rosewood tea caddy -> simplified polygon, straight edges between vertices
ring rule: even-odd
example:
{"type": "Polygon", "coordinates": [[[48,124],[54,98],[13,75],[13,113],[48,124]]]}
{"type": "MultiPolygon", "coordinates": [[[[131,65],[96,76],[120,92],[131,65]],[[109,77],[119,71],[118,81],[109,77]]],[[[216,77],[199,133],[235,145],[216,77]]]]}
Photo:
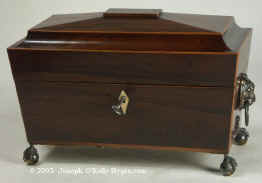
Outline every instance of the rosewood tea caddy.
{"type": "Polygon", "coordinates": [[[22,114],[28,142],[31,146],[24,151],[24,161],[31,165],[38,162],[39,156],[34,145],[88,145],[178,150],[224,154],[224,159],[220,166],[223,175],[231,175],[235,171],[237,163],[229,154],[232,142],[241,146],[247,142],[249,135],[247,131],[240,122],[244,120],[246,127],[249,122],[249,106],[255,101],[254,84],[247,76],[247,71],[252,30],[248,28],[239,28],[231,16],[217,16],[167,13],[157,9],[150,10],[144,9],[110,9],[103,13],[72,14],[66,15],[54,15],[29,30],[26,37],[8,48],[8,54],[22,114]],[[245,119],[241,120],[241,111],[245,119]]]}

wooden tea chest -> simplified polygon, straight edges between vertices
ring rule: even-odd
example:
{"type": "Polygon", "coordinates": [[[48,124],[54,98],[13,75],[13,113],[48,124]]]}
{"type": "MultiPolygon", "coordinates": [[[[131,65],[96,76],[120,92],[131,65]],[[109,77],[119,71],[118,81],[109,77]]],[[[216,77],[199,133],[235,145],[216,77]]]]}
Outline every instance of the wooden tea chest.
{"type": "Polygon", "coordinates": [[[203,152],[224,154],[225,158],[220,167],[223,175],[230,175],[235,171],[236,161],[228,155],[232,142],[232,137],[238,145],[246,143],[249,135],[246,129],[240,126],[240,113],[242,109],[246,112],[244,121],[248,124],[248,108],[255,101],[254,88],[254,83],[249,80],[246,74],[248,65],[250,42],[252,33],[251,29],[238,27],[232,16],[218,16],[166,13],[158,9],[149,10],[141,9],[110,9],[103,13],[96,13],[61,15],[54,15],[29,30],[26,37],[8,48],[10,63],[20,104],[28,141],[31,146],[24,151],[24,160],[29,164],[34,164],[40,159],[34,145],[93,145],[177,150],[203,152]]]}

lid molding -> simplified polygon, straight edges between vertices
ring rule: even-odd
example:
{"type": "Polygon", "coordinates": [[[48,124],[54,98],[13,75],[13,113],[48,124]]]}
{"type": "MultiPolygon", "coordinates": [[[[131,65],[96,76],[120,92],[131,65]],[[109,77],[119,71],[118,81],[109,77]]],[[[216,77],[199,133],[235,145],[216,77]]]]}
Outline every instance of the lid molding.
{"type": "Polygon", "coordinates": [[[162,11],[162,9],[135,9],[117,8],[111,8],[109,9],[103,13],[103,17],[108,18],[121,18],[125,17],[134,18],[159,18],[162,11]]]}
{"type": "Polygon", "coordinates": [[[169,13],[163,12],[159,9],[142,10],[131,9],[110,9],[104,12],[82,14],[60,15],[55,15],[34,27],[29,30],[26,39],[17,47],[21,48],[50,49],[50,50],[59,49],[101,50],[114,51],[118,50],[123,51],[149,51],[156,52],[160,51],[193,52],[235,52],[240,48],[244,40],[243,39],[251,30],[247,28],[242,28],[237,26],[232,16],[222,16],[185,14],[169,13]],[[129,15],[134,16],[138,15],[139,18],[128,17],[129,15]],[[159,16],[159,18],[148,18],[147,15],[155,17],[159,16]],[[107,14],[113,17],[103,17],[107,14]]]}

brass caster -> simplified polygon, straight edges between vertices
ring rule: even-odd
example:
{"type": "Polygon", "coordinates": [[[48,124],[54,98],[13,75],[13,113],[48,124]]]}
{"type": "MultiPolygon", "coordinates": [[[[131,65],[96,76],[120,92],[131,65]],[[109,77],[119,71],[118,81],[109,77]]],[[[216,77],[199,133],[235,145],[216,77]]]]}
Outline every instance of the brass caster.
{"type": "Polygon", "coordinates": [[[249,135],[248,131],[244,128],[239,128],[237,131],[236,136],[235,134],[234,141],[235,141],[237,145],[243,145],[247,143],[249,136],[249,135]]]}
{"type": "Polygon", "coordinates": [[[26,164],[29,165],[33,165],[37,163],[39,159],[39,156],[36,148],[32,145],[29,146],[31,147],[29,147],[25,150],[23,154],[23,158],[24,162],[28,163],[26,164]]]}
{"type": "Polygon", "coordinates": [[[221,173],[225,176],[229,176],[233,174],[235,172],[237,165],[237,163],[235,159],[229,156],[225,155],[224,159],[221,165],[220,164],[220,169],[221,173]]]}

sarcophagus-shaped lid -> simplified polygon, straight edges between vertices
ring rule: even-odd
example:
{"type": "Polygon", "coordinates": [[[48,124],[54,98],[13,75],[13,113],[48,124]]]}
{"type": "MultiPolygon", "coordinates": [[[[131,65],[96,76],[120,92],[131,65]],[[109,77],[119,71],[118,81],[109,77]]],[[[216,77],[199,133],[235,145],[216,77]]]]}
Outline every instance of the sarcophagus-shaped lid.
{"type": "Polygon", "coordinates": [[[117,51],[179,51],[202,52],[234,52],[238,50],[241,45],[242,40],[251,29],[242,29],[235,24],[233,16],[218,16],[202,15],[184,14],[166,13],[159,9],[110,9],[103,13],[72,14],[64,15],[54,15],[29,30],[27,36],[17,47],[21,48],[42,49],[84,50],[117,51]]]}

